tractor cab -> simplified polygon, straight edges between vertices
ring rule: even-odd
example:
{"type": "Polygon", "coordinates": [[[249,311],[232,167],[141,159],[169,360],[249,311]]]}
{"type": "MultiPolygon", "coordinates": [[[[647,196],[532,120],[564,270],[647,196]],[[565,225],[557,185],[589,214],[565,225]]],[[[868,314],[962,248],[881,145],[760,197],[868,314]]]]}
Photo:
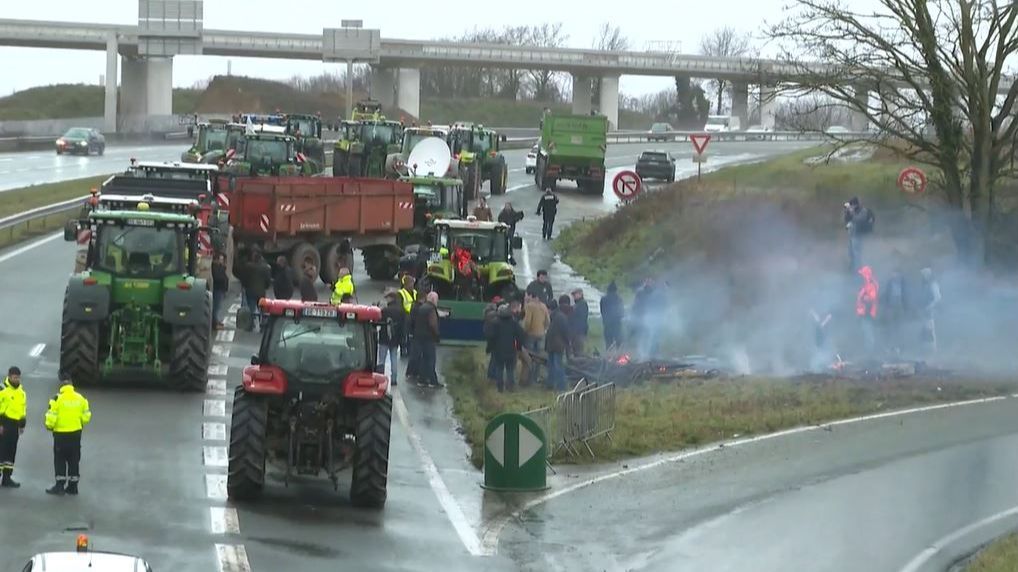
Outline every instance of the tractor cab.
{"type": "Polygon", "coordinates": [[[464,220],[439,219],[434,221],[432,233],[433,237],[432,252],[427,268],[427,278],[441,297],[457,300],[489,300],[495,296],[510,297],[516,293],[513,250],[522,248],[522,238],[517,236],[510,240],[507,225],[495,222],[479,221],[471,216],[464,220]]]}
{"type": "Polygon", "coordinates": [[[466,218],[467,205],[463,197],[463,185],[460,179],[432,177],[411,177],[401,179],[413,185],[414,201],[414,229],[421,229],[427,227],[431,220],[441,219],[466,218]]]}
{"type": "MultiPolygon", "coordinates": [[[[406,163],[413,149],[424,140],[431,138],[437,138],[444,141],[448,138],[448,131],[443,129],[430,127],[413,127],[403,129],[400,150],[387,158],[386,166],[387,174],[394,177],[404,177],[411,174],[411,166],[406,163]]],[[[455,170],[450,166],[444,176],[455,176],[455,170]]]]}
{"type": "Polygon", "coordinates": [[[505,136],[483,126],[466,123],[457,123],[449,131],[448,142],[454,158],[458,164],[458,169],[468,191],[468,199],[472,200],[479,195],[481,186],[485,180],[489,181],[491,195],[500,195],[505,193],[508,181],[508,170],[505,159],[500,150],[500,142],[507,141],[505,136]]]}
{"type": "Polygon", "coordinates": [[[359,101],[354,104],[351,116],[351,120],[356,121],[385,119],[381,117],[382,107],[381,103],[377,101],[368,99],[359,101]]]}
{"type": "Polygon", "coordinates": [[[403,129],[399,122],[391,121],[379,116],[369,119],[354,121],[346,121],[341,124],[340,137],[334,146],[333,176],[384,178],[387,158],[392,154],[398,152],[403,129]]]}
{"type": "Polygon", "coordinates": [[[296,142],[294,138],[282,132],[283,128],[266,126],[262,129],[251,129],[244,135],[244,143],[235,154],[230,155],[222,170],[228,174],[240,176],[290,176],[310,174],[310,168],[297,153],[295,148],[296,142]]]}
{"type": "Polygon", "coordinates": [[[285,132],[295,138],[297,152],[316,163],[316,172],[321,171],[325,163],[324,147],[322,141],[322,134],[323,126],[321,118],[317,115],[301,114],[286,114],[285,132]]]}
{"type": "Polygon", "coordinates": [[[221,154],[227,150],[228,128],[228,122],[221,120],[212,120],[188,127],[188,133],[193,139],[193,145],[181,155],[181,161],[189,163],[202,163],[208,154],[216,152],[221,154]]]}

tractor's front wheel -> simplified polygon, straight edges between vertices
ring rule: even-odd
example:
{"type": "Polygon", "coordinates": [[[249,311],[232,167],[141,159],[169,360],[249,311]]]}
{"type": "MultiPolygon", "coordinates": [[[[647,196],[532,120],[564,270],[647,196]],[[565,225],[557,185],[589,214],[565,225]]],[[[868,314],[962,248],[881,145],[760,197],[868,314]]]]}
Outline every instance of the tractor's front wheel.
{"type": "Polygon", "coordinates": [[[490,179],[490,194],[493,196],[502,195],[506,192],[507,180],[507,173],[508,171],[505,164],[497,162],[493,169],[492,175],[490,179]]]}
{"type": "Polygon", "coordinates": [[[346,176],[346,166],[347,168],[346,159],[347,157],[345,153],[337,149],[338,150],[334,150],[332,172],[334,177],[341,177],[346,176]]]}
{"type": "Polygon", "coordinates": [[[363,402],[357,407],[357,423],[355,431],[356,440],[353,461],[352,480],[350,494],[352,504],[361,507],[380,508],[384,506],[387,494],[387,481],[392,405],[392,396],[386,395],[383,399],[363,402]]]}
{"type": "Polygon", "coordinates": [[[172,351],[169,375],[167,379],[169,385],[176,389],[184,391],[198,391],[206,389],[211,347],[211,293],[207,293],[202,309],[203,317],[201,325],[191,326],[174,326],[172,330],[172,351]]]}
{"type": "Polygon", "coordinates": [[[230,438],[228,456],[227,493],[231,500],[252,500],[260,494],[264,486],[265,478],[267,450],[268,405],[264,399],[246,393],[243,387],[238,387],[235,392],[232,410],[230,438]]]}
{"type": "Polygon", "coordinates": [[[93,321],[71,321],[65,317],[62,323],[60,355],[60,369],[71,377],[75,385],[86,386],[91,385],[97,382],[99,377],[99,322],[93,321]]]}

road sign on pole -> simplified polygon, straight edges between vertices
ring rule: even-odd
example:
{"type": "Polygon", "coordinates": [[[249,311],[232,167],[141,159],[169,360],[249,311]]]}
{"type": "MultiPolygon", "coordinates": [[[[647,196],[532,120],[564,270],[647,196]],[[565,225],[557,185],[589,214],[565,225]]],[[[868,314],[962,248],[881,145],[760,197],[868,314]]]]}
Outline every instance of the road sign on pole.
{"type": "Polygon", "coordinates": [[[688,136],[697,154],[702,155],[706,149],[711,139],[711,135],[708,133],[703,133],[699,134],[692,134],[688,136]]]}
{"type": "Polygon", "coordinates": [[[899,189],[903,192],[909,194],[920,194],[924,192],[926,188],[928,180],[924,172],[920,169],[916,167],[907,167],[900,172],[897,182],[899,189]]]}
{"type": "Polygon", "coordinates": [[[615,175],[612,185],[613,191],[620,200],[627,201],[633,199],[642,191],[642,180],[636,172],[628,170],[623,170],[615,175]]]}
{"type": "Polygon", "coordinates": [[[485,430],[484,455],[483,465],[484,477],[483,489],[504,492],[518,492],[537,491],[547,489],[546,474],[547,442],[544,433],[534,421],[524,415],[508,413],[497,416],[490,421],[485,430]]]}

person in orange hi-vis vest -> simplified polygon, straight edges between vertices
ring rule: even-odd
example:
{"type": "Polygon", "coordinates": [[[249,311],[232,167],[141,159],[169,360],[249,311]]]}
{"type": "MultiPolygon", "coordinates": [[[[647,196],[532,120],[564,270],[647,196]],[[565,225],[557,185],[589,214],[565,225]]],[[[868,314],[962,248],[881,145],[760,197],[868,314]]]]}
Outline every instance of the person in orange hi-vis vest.
{"type": "Polygon", "coordinates": [[[863,278],[863,283],[858,292],[856,303],[856,314],[861,320],[864,345],[867,352],[872,354],[875,348],[875,324],[878,313],[879,284],[873,275],[872,267],[864,266],[858,270],[858,274],[863,278]]]}

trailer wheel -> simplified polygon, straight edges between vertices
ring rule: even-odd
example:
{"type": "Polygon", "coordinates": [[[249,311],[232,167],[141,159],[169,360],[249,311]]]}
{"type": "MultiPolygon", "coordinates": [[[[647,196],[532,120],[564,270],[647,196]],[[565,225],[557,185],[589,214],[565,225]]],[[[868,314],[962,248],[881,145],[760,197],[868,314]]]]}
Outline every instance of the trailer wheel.
{"type": "Polygon", "coordinates": [[[357,407],[357,423],[355,431],[356,439],[353,460],[352,480],[350,494],[352,504],[361,507],[380,508],[384,506],[386,497],[390,434],[392,407],[392,396],[386,395],[383,399],[363,402],[357,407]]]}
{"type": "Polygon", "coordinates": [[[318,250],[311,244],[307,242],[301,242],[292,247],[289,258],[290,264],[293,269],[302,273],[307,267],[312,266],[317,268],[321,268],[321,257],[318,250]]]}
{"type": "Polygon", "coordinates": [[[60,355],[60,369],[70,375],[76,385],[85,386],[92,385],[98,381],[99,375],[99,322],[70,321],[66,317],[66,298],[65,301],[65,313],[62,321],[60,355]]]}
{"type": "Polygon", "coordinates": [[[344,267],[353,272],[354,268],[354,260],[351,247],[347,241],[326,243],[320,250],[321,261],[319,275],[323,282],[327,284],[334,284],[338,279],[339,269],[344,267]]]}
{"type": "Polygon", "coordinates": [[[232,408],[230,438],[228,456],[227,493],[230,500],[252,500],[258,496],[264,488],[267,451],[268,406],[264,399],[247,394],[242,386],[236,388],[232,408]]]}
{"type": "Polygon", "coordinates": [[[211,293],[207,293],[203,307],[204,318],[201,325],[195,326],[174,326],[172,330],[172,350],[169,375],[166,382],[175,389],[186,391],[199,391],[204,390],[207,384],[211,347],[211,293]]]}

